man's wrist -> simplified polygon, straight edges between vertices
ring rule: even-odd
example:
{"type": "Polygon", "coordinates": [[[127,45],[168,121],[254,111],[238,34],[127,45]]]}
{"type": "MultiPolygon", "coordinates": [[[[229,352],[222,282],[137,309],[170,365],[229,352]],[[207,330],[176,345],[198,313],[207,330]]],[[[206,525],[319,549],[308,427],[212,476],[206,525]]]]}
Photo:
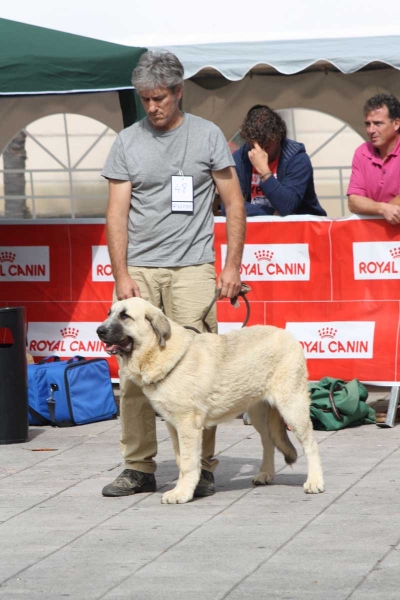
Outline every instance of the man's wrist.
{"type": "Polygon", "coordinates": [[[376,203],[378,204],[377,209],[377,214],[381,216],[385,216],[386,215],[388,211],[387,210],[386,203],[376,203]]]}
{"type": "Polygon", "coordinates": [[[230,270],[231,269],[236,271],[239,273],[240,273],[241,265],[241,259],[239,262],[236,258],[235,260],[231,259],[227,259],[225,264],[224,269],[226,269],[230,270]]]}
{"type": "Polygon", "coordinates": [[[127,269],[123,270],[116,270],[112,269],[115,282],[123,280],[127,278],[130,278],[129,271],[128,273],[127,269]]]}
{"type": "Polygon", "coordinates": [[[267,179],[273,174],[270,171],[269,172],[262,174],[259,175],[260,181],[263,182],[267,180],[265,179],[267,179]]]}

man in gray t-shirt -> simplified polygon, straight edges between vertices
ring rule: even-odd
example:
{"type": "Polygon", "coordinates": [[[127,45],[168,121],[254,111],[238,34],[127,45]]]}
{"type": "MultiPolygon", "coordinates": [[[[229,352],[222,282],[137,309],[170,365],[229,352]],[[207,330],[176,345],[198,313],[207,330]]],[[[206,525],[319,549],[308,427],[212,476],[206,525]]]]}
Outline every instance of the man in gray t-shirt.
{"type": "MultiPolygon", "coordinates": [[[[217,282],[221,297],[233,298],[240,290],[240,270],[245,232],[245,216],[243,200],[230,151],[222,132],[213,123],[180,111],[179,106],[183,85],[183,67],[176,56],[168,52],[157,53],[145,52],[133,73],[133,82],[148,116],[120,133],[111,150],[101,175],[109,179],[109,202],[107,212],[107,240],[115,282],[114,301],[140,295],[163,310],[168,317],[181,324],[205,330],[200,318],[215,296],[216,278],[214,266],[212,205],[216,186],[226,211],[228,245],[226,262],[217,282]]],[[[157,451],[154,411],[140,390],[130,381],[121,380],[120,410],[121,414],[121,449],[126,468],[114,481],[103,489],[103,496],[118,496],[156,490],[154,457],[157,451]]],[[[206,496],[214,493],[213,473],[218,461],[214,458],[215,432],[214,428],[203,432],[202,470],[194,496],[206,496]]],[[[215,309],[207,319],[215,333],[217,328],[215,309]]],[[[176,431],[169,426],[175,450],[179,452],[176,431]]]]}

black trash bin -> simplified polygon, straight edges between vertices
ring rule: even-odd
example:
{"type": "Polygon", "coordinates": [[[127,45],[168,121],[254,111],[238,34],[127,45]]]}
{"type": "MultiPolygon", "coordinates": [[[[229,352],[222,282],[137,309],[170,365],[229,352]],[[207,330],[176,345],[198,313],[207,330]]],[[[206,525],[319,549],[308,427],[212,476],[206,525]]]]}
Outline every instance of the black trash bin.
{"type": "Polygon", "coordinates": [[[27,367],[26,352],[25,307],[11,307],[9,308],[0,308],[0,444],[7,444],[27,442],[29,429],[28,420],[27,367]]]}

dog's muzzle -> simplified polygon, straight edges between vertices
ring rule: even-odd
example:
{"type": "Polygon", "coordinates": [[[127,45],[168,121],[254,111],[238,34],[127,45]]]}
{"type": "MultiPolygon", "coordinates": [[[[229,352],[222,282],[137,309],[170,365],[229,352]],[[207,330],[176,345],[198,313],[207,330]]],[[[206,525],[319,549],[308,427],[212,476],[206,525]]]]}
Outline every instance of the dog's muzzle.
{"type": "Polygon", "coordinates": [[[131,337],[122,335],[120,332],[115,332],[111,331],[108,327],[104,325],[100,325],[97,329],[97,334],[99,338],[105,345],[105,349],[108,354],[113,355],[120,354],[124,354],[132,352],[134,344],[131,337]]]}

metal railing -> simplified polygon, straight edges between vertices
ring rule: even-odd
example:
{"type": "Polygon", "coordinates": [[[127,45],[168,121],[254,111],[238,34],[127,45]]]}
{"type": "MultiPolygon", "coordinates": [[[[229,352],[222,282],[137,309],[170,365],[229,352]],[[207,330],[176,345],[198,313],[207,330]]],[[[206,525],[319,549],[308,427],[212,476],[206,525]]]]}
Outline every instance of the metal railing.
{"type": "MultiPolygon", "coordinates": [[[[85,207],[91,213],[96,213],[96,204],[101,204],[107,200],[108,196],[107,184],[100,176],[101,168],[78,168],[82,162],[96,147],[105,136],[111,135],[115,138],[116,134],[109,127],[105,127],[94,135],[94,140],[85,151],[73,160],[70,145],[67,115],[63,113],[63,136],[65,136],[66,160],[60,159],[49,146],[39,140],[40,135],[35,135],[26,128],[22,129],[31,142],[47,154],[60,167],[47,169],[30,169],[25,167],[12,169],[8,168],[0,170],[0,219],[15,218],[29,219],[62,217],[73,218],[85,217],[85,207]],[[17,176],[19,173],[24,179],[18,190],[25,191],[24,195],[17,195],[6,190],[4,174],[17,176]],[[13,210],[7,210],[13,201],[20,204],[13,210]],[[84,174],[92,174],[91,179],[84,179],[84,174]],[[79,202],[81,207],[76,209],[79,202]],[[40,202],[41,208],[37,209],[40,202]],[[76,214],[84,212],[80,216],[76,214]]],[[[95,216],[104,217],[105,207],[100,206],[101,213],[95,216]]]]}
{"type": "Polygon", "coordinates": [[[344,177],[344,171],[348,171],[350,176],[351,166],[324,166],[322,167],[313,167],[315,185],[318,198],[322,205],[324,200],[336,200],[340,202],[340,216],[346,216],[347,198],[347,182],[350,177],[344,177]],[[319,181],[318,174],[325,171],[336,173],[337,175],[330,180],[330,185],[335,185],[335,180],[339,185],[339,193],[330,195],[322,194],[318,192],[318,182],[322,188],[322,183],[319,181]]]}
{"type": "MultiPolygon", "coordinates": [[[[25,200],[29,204],[30,214],[28,218],[33,219],[50,217],[51,218],[61,216],[56,213],[57,208],[52,212],[51,205],[54,200],[63,200],[69,204],[69,209],[65,208],[69,218],[78,219],[82,217],[77,214],[76,201],[87,201],[87,208],[93,210],[100,200],[106,202],[108,197],[106,182],[102,180],[99,169],[73,169],[67,181],[60,182],[43,180],[35,181],[34,174],[49,174],[66,173],[65,169],[7,169],[7,173],[24,173],[31,191],[22,196],[12,195],[5,196],[0,194],[0,219],[5,219],[4,211],[1,207],[3,203],[15,200],[25,200]],[[94,179],[90,180],[89,185],[94,186],[104,187],[104,194],[100,189],[94,193],[76,192],[77,186],[82,187],[88,184],[88,181],[74,181],[73,176],[74,174],[99,173],[98,182],[94,179]],[[40,187],[44,187],[48,185],[65,188],[65,193],[44,192],[37,189],[40,187]],[[47,206],[45,211],[36,209],[38,201],[42,201],[47,206]]],[[[346,216],[347,196],[347,178],[345,172],[351,173],[351,166],[318,166],[313,168],[318,198],[323,205],[325,200],[340,202],[340,216],[346,216]],[[318,187],[328,186],[340,188],[337,194],[324,194],[318,191],[318,187]],[[318,175],[324,173],[333,173],[326,183],[318,175]]],[[[5,170],[0,170],[0,177],[4,174],[5,170]]],[[[105,216],[105,210],[103,215],[98,215],[99,219],[105,216]]]]}
{"type": "Polygon", "coordinates": [[[1,205],[6,202],[25,200],[29,207],[31,214],[29,218],[34,219],[43,217],[42,211],[38,211],[37,206],[38,201],[45,201],[46,209],[45,213],[52,217],[58,217],[51,209],[51,203],[55,200],[63,200],[69,203],[68,218],[80,218],[76,216],[76,202],[82,200],[87,200],[92,207],[101,200],[107,201],[108,196],[107,183],[100,177],[101,168],[83,169],[76,168],[69,170],[61,169],[0,169],[0,186],[2,177],[4,173],[11,174],[23,173],[25,177],[26,184],[30,188],[28,192],[23,195],[0,194],[0,220],[5,218],[4,210],[1,209],[1,205]],[[98,173],[98,179],[91,178],[90,180],[74,180],[74,174],[83,175],[83,174],[98,173]],[[77,191],[78,187],[84,188],[86,186],[95,186],[100,189],[94,193],[88,193],[84,191],[77,191]],[[40,174],[55,175],[54,180],[46,179],[35,180],[35,174],[40,174]],[[52,191],[43,191],[47,186],[64,188],[65,193],[59,193],[52,191]],[[63,174],[68,176],[68,180],[57,181],[57,174],[63,174]],[[104,187],[104,192],[103,194],[100,187],[104,187]]]}

